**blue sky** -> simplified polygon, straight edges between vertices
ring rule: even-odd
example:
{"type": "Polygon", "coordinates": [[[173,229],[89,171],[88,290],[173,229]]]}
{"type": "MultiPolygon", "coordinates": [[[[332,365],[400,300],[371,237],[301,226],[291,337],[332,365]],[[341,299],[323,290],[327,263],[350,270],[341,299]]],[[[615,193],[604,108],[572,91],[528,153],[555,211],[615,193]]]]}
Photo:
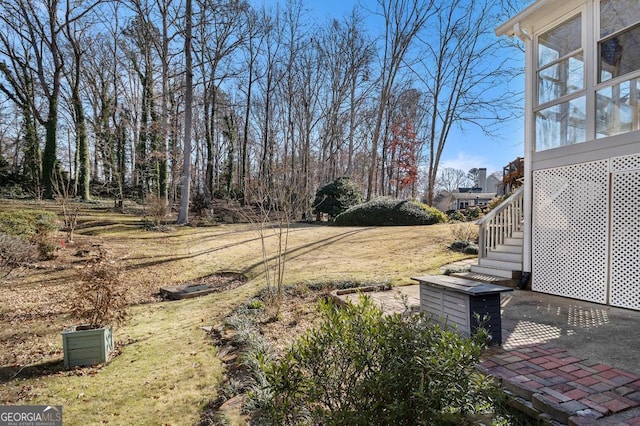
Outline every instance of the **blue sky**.
{"type": "MultiPolygon", "coordinates": [[[[501,123],[501,135],[493,139],[485,136],[480,129],[470,127],[463,131],[452,131],[445,147],[440,167],[451,167],[467,171],[472,168],[478,168],[485,167],[489,173],[496,171],[502,171],[502,167],[512,161],[519,156],[523,156],[524,124],[524,118],[501,123]]],[[[330,18],[341,18],[347,15],[355,5],[359,4],[374,10],[378,2],[374,0],[303,0],[311,16],[316,16],[318,23],[330,18]]],[[[512,90],[524,90],[524,76],[520,76],[513,83],[512,90]]],[[[286,0],[264,0],[265,5],[283,3],[286,0]]],[[[377,29],[370,29],[371,35],[378,34],[377,29]]],[[[523,64],[525,58],[521,58],[523,64]]]]}

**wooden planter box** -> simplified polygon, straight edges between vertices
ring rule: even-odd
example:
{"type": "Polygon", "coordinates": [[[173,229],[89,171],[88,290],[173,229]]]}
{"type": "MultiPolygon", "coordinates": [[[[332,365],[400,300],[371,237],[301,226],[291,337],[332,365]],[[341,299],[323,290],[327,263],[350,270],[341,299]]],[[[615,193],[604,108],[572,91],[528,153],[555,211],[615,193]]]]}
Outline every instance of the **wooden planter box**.
{"type": "Polygon", "coordinates": [[[62,333],[64,358],[64,367],[69,368],[77,366],[84,366],[108,362],[109,354],[114,348],[113,336],[111,327],[105,327],[97,329],[83,329],[83,326],[76,326],[65,329],[62,333]]]}

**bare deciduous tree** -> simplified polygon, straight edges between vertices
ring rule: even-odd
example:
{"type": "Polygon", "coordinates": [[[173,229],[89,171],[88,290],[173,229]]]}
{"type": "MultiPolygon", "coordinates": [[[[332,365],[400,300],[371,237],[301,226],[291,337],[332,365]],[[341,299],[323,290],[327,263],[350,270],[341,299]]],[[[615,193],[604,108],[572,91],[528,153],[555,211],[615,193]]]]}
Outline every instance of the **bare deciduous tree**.
{"type": "Polygon", "coordinates": [[[476,126],[489,135],[493,135],[499,123],[509,118],[513,111],[506,107],[515,100],[513,94],[505,90],[492,90],[512,76],[500,66],[502,61],[497,58],[497,42],[485,36],[494,26],[490,15],[495,0],[452,0],[445,3],[439,8],[434,20],[435,30],[421,36],[423,50],[419,57],[419,62],[412,66],[415,76],[426,88],[431,101],[428,123],[429,137],[427,143],[429,161],[427,175],[427,204],[432,205],[438,170],[443,152],[451,131],[456,126],[476,126]]]}
{"type": "Polygon", "coordinates": [[[304,192],[304,182],[297,180],[278,179],[269,185],[263,182],[253,187],[254,192],[250,196],[255,200],[259,215],[247,217],[255,227],[260,239],[264,274],[271,306],[275,311],[273,316],[278,317],[284,294],[285,273],[289,252],[289,238],[292,225],[295,221],[297,212],[302,209],[306,198],[312,195],[304,192]]]}
{"type": "Polygon", "coordinates": [[[376,112],[371,149],[371,164],[368,175],[367,196],[368,201],[376,192],[378,165],[378,150],[380,141],[383,136],[383,126],[389,103],[396,80],[405,60],[407,53],[412,46],[417,36],[434,12],[434,0],[428,0],[414,1],[410,0],[378,0],[384,22],[385,30],[383,52],[380,67],[379,88],[380,92],[376,112]]]}
{"type": "Polygon", "coordinates": [[[88,198],[88,176],[122,208],[125,194],[154,195],[180,203],[179,221],[188,222],[191,191],[205,197],[236,197],[249,206],[259,191],[281,199],[285,182],[300,192],[292,218],[299,219],[308,214],[310,199],[304,196],[331,179],[347,175],[362,184],[368,198],[381,194],[415,197],[418,174],[426,173],[430,199],[447,140],[455,127],[477,126],[494,135],[492,124],[506,116],[508,92],[490,90],[510,76],[495,58],[489,9],[501,3],[516,4],[526,0],[376,0],[374,12],[358,6],[345,18],[313,22],[303,0],[288,0],[272,7],[254,8],[247,0],[98,0],[72,1],[0,0],[0,91],[6,101],[13,104],[16,119],[0,121],[0,133],[15,136],[0,139],[0,153],[12,152],[11,164],[29,180],[31,190],[38,195],[43,185],[51,196],[51,170],[65,168],[65,162],[56,162],[56,130],[59,122],[72,123],[81,167],[75,175],[82,198],[88,198]],[[365,19],[378,20],[378,27],[366,26],[365,19]],[[429,170],[418,168],[426,160],[429,170]]]}
{"type": "Polygon", "coordinates": [[[463,187],[470,186],[471,183],[466,172],[460,169],[456,169],[451,167],[445,167],[440,170],[436,182],[436,191],[446,191],[450,193],[456,191],[458,188],[463,187]]]}
{"type": "Polygon", "coordinates": [[[368,81],[369,67],[373,58],[373,46],[366,38],[363,26],[363,20],[355,8],[344,21],[332,20],[320,34],[317,44],[320,54],[319,60],[325,70],[324,88],[320,88],[324,123],[319,181],[327,182],[341,176],[350,175],[353,170],[353,158],[356,147],[355,138],[358,114],[363,105],[363,100],[370,85],[368,81]]]}
{"type": "Polygon", "coordinates": [[[221,156],[220,141],[220,130],[224,128],[223,118],[224,114],[219,111],[224,103],[222,86],[225,81],[239,72],[237,64],[233,60],[233,56],[237,49],[244,44],[245,36],[245,26],[244,13],[249,7],[244,1],[234,0],[217,1],[207,0],[199,0],[200,18],[198,24],[197,50],[203,94],[203,103],[202,108],[206,153],[205,189],[209,198],[213,196],[214,190],[219,183],[220,171],[219,164],[221,156]]]}
{"type": "MultiPolygon", "coordinates": [[[[81,94],[82,80],[85,75],[83,68],[83,63],[89,42],[87,34],[89,27],[76,20],[64,26],[63,31],[70,47],[71,63],[72,68],[68,74],[71,88],[71,103],[76,142],[76,148],[78,163],[78,168],[75,178],[75,182],[77,189],[77,194],[84,200],[90,200],[90,175],[91,177],[89,146],[87,127],[83,100],[81,94]]],[[[68,21],[70,12],[70,5],[67,3],[66,15],[68,21]]]]}
{"type": "Polygon", "coordinates": [[[35,82],[46,104],[41,113],[39,101],[29,94],[29,84],[12,85],[11,89],[4,85],[0,88],[13,100],[17,100],[20,104],[36,102],[28,106],[33,115],[45,129],[45,144],[42,159],[42,177],[44,196],[50,199],[54,194],[53,182],[57,156],[57,136],[59,116],[59,108],[65,60],[60,38],[65,28],[82,19],[100,0],[96,2],[76,4],[51,0],[43,3],[32,0],[17,0],[0,3],[0,21],[3,27],[1,41],[3,46],[1,54],[13,63],[13,72],[7,67],[2,68],[6,79],[16,81],[26,76],[35,82]],[[66,11],[62,9],[63,5],[69,6],[66,11]]]}

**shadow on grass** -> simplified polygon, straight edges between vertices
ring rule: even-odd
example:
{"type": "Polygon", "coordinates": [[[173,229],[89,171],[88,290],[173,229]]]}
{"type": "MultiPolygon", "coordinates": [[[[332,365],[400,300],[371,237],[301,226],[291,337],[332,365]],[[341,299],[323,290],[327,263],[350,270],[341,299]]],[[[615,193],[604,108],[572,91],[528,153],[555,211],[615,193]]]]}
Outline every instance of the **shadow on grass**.
{"type": "Polygon", "coordinates": [[[64,363],[62,359],[56,359],[58,360],[53,360],[42,363],[22,366],[4,366],[0,367],[0,383],[7,383],[15,379],[24,379],[48,376],[57,374],[64,371],[69,371],[64,368],[64,363]]]}

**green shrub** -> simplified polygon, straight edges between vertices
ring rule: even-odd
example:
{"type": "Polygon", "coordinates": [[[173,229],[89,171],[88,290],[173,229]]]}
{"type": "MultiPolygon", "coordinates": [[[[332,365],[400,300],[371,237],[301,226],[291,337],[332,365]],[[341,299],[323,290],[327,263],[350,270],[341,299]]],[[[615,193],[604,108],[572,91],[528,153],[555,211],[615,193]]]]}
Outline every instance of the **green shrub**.
{"type": "Polygon", "coordinates": [[[362,199],[361,192],[356,183],[348,177],[341,177],[317,190],[314,201],[314,213],[326,213],[332,218],[334,218],[351,207],[361,203],[362,199]]]}
{"type": "Polygon", "coordinates": [[[31,198],[31,195],[25,191],[25,190],[19,183],[4,185],[0,187],[0,198],[13,199],[24,199],[31,198]]]}
{"type": "Polygon", "coordinates": [[[451,222],[463,222],[467,220],[465,216],[462,212],[458,211],[454,211],[448,215],[448,221],[451,222]]]}
{"type": "Polygon", "coordinates": [[[38,232],[53,232],[57,230],[57,218],[55,214],[50,212],[33,210],[20,210],[13,212],[0,212],[0,231],[12,235],[30,239],[38,232]]]}
{"type": "Polygon", "coordinates": [[[450,244],[449,249],[467,254],[478,254],[479,249],[477,244],[474,242],[466,240],[456,240],[450,244]]]}
{"type": "Polygon", "coordinates": [[[429,225],[444,222],[446,218],[442,213],[435,209],[429,207],[423,208],[421,204],[413,201],[401,200],[389,198],[379,198],[353,207],[337,216],[334,223],[339,226],[398,226],[429,225]]]}
{"type": "Polygon", "coordinates": [[[212,205],[212,200],[207,196],[201,192],[199,192],[194,196],[193,196],[190,204],[190,208],[192,212],[196,215],[201,216],[205,215],[207,211],[211,209],[212,205]]]}
{"type": "Polygon", "coordinates": [[[479,218],[481,214],[482,213],[480,208],[478,207],[473,206],[466,209],[465,213],[464,213],[467,220],[475,220],[479,218]]]}
{"type": "Polygon", "coordinates": [[[20,210],[13,212],[0,212],[0,232],[19,237],[36,244],[41,255],[46,258],[52,257],[55,250],[55,236],[58,229],[58,222],[55,214],[51,212],[32,210],[20,210]]]}
{"type": "Polygon", "coordinates": [[[263,301],[259,299],[252,299],[247,303],[247,307],[248,309],[257,310],[261,310],[265,308],[265,305],[263,301]]]}
{"type": "Polygon", "coordinates": [[[459,273],[469,272],[470,270],[470,266],[466,265],[457,265],[453,266],[447,266],[443,272],[443,275],[451,275],[459,273]]]}
{"type": "Polygon", "coordinates": [[[343,308],[337,308],[328,302],[321,302],[321,310],[326,317],[324,323],[300,338],[280,361],[264,363],[269,399],[263,406],[265,415],[271,424],[288,425],[300,424],[349,425],[389,424],[442,425],[474,424],[475,416],[493,410],[494,387],[489,380],[474,369],[484,349],[487,336],[485,330],[480,330],[470,339],[466,339],[454,332],[445,330],[422,315],[413,315],[405,319],[399,314],[387,316],[369,298],[363,297],[357,305],[350,304],[343,308]]]}
{"type": "Polygon", "coordinates": [[[449,247],[451,250],[463,252],[462,251],[469,245],[469,241],[463,240],[455,240],[449,247]]]}
{"type": "Polygon", "coordinates": [[[478,254],[479,250],[478,245],[474,243],[470,243],[464,248],[463,252],[466,254],[478,254]]]}
{"type": "Polygon", "coordinates": [[[435,223],[443,223],[447,222],[447,216],[441,211],[436,208],[423,203],[418,202],[414,202],[419,206],[426,212],[430,215],[434,215],[433,216],[438,218],[438,221],[435,223]]]}

